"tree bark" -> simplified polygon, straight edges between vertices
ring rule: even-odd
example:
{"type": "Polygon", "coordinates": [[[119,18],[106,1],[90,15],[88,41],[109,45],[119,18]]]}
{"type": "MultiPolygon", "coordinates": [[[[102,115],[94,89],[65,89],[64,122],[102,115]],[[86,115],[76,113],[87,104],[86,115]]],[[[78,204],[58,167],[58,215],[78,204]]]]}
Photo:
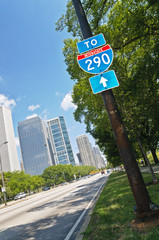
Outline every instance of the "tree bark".
{"type": "Polygon", "coordinates": [[[140,213],[147,212],[150,210],[149,205],[151,201],[146,187],[139,168],[132,150],[132,147],[128,138],[126,130],[121,118],[115,99],[112,90],[102,92],[102,96],[104,103],[106,109],[109,117],[112,128],[118,148],[120,154],[127,174],[128,178],[133,194],[137,207],[137,212],[140,213]]]}
{"type": "Polygon", "coordinates": [[[158,165],[159,161],[156,153],[156,150],[154,149],[150,149],[151,153],[152,153],[153,159],[156,165],[157,163],[158,165]]]}
{"type": "Polygon", "coordinates": [[[147,157],[146,153],[143,147],[139,138],[137,136],[137,140],[142,153],[148,166],[150,173],[152,177],[154,183],[158,182],[158,180],[153,170],[148,158],[147,157]]]}
{"type": "Polygon", "coordinates": [[[144,165],[148,165],[147,164],[145,157],[141,151],[143,157],[144,163],[144,165]]]}

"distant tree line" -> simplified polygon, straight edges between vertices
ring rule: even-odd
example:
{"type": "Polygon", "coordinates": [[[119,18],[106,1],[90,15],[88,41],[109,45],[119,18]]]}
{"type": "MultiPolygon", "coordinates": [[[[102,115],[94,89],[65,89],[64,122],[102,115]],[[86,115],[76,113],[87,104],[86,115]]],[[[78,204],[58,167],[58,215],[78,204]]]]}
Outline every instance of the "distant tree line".
{"type": "MultiPolygon", "coordinates": [[[[57,165],[55,166],[51,166],[45,169],[42,175],[37,175],[31,176],[30,174],[26,174],[22,171],[6,172],[4,174],[4,181],[6,189],[6,195],[8,200],[9,200],[13,199],[15,195],[21,192],[26,192],[29,194],[32,192],[39,192],[42,188],[43,187],[48,186],[52,187],[60,184],[64,182],[69,182],[97,171],[96,167],[90,166],[83,166],[61,165],[57,165]]],[[[3,199],[3,194],[1,190],[2,186],[2,179],[0,174],[0,199],[3,199]]]]}

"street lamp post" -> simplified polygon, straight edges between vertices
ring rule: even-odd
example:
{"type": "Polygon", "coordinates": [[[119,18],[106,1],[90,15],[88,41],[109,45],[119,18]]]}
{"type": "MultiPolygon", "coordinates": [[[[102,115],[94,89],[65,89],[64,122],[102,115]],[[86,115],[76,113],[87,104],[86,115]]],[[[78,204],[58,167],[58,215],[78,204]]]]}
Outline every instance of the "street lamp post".
{"type": "MultiPolygon", "coordinates": [[[[2,184],[4,191],[3,190],[4,196],[5,207],[6,206],[7,206],[6,196],[5,183],[4,182],[3,171],[1,157],[1,152],[0,154],[0,158],[1,172],[2,180],[2,184]]],[[[3,146],[3,145],[9,143],[7,141],[3,143],[0,145],[0,147],[3,146]]]]}

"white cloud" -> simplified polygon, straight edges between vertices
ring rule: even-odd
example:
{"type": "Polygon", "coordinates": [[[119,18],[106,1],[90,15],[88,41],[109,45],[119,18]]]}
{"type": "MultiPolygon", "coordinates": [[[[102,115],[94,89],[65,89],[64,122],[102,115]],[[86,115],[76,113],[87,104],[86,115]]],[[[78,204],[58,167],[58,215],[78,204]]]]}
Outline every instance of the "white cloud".
{"type": "Polygon", "coordinates": [[[16,103],[14,99],[10,99],[4,95],[2,94],[0,94],[0,105],[5,106],[9,108],[12,108],[16,106],[16,103]]]}
{"type": "Polygon", "coordinates": [[[33,114],[26,117],[26,119],[28,119],[38,116],[36,113],[33,113],[33,114]]]}
{"type": "Polygon", "coordinates": [[[40,105],[30,105],[28,108],[29,111],[33,111],[38,108],[40,108],[40,105]]]}
{"type": "Polygon", "coordinates": [[[76,109],[78,107],[72,102],[72,98],[71,93],[67,93],[69,94],[66,94],[61,104],[61,108],[65,110],[66,111],[70,108],[72,108],[76,109]]]}
{"type": "Polygon", "coordinates": [[[46,121],[47,119],[47,117],[49,113],[47,109],[44,109],[40,115],[35,113],[31,114],[33,115],[29,115],[25,118],[28,119],[33,118],[37,116],[38,116],[42,119],[46,121]]]}
{"type": "Polygon", "coordinates": [[[18,137],[15,137],[15,140],[16,146],[20,146],[19,139],[18,137]]]}

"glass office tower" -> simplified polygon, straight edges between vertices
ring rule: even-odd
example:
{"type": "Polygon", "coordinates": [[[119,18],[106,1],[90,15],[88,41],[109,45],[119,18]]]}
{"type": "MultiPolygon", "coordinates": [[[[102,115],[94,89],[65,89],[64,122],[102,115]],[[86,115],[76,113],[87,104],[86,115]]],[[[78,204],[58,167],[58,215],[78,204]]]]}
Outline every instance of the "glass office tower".
{"type": "Polygon", "coordinates": [[[52,165],[52,161],[51,156],[48,139],[47,130],[45,124],[45,122],[38,116],[36,116],[36,117],[28,119],[18,123],[18,129],[20,145],[23,163],[25,172],[32,175],[41,175],[45,169],[51,165],[52,165]]]}
{"type": "Polygon", "coordinates": [[[63,115],[59,117],[55,118],[47,121],[48,127],[48,133],[51,145],[53,150],[54,156],[54,160],[56,165],[59,164],[68,164],[75,165],[75,162],[71,145],[69,138],[68,133],[63,115]]]}

